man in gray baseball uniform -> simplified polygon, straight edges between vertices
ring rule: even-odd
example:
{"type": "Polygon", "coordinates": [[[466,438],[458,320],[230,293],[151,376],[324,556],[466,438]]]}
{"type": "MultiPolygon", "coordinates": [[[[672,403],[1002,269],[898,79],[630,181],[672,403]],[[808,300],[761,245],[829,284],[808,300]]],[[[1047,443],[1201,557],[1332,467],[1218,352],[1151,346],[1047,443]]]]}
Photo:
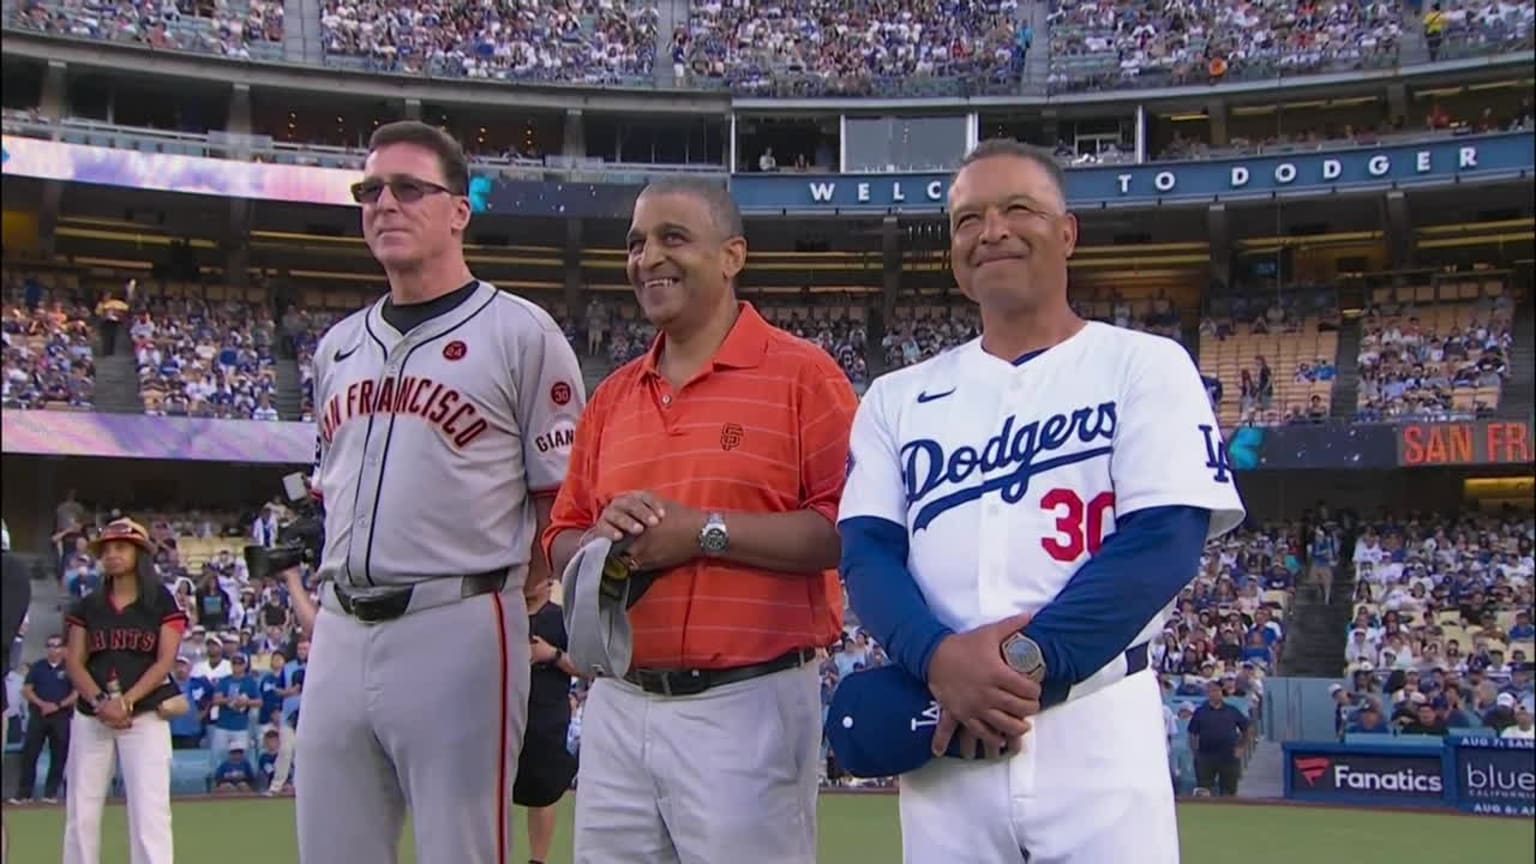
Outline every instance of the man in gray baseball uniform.
{"type": "Polygon", "coordinates": [[[329,329],[314,353],[318,443],[314,485],[325,505],[326,541],[319,572],[324,585],[314,629],[296,745],[299,854],[305,864],[393,863],[406,806],[412,810],[417,862],[506,864],[510,850],[507,807],[524,730],[530,671],[528,621],[521,593],[525,578],[548,579],[548,564],[534,544],[565,474],[571,437],[585,398],[577,358],[554,321],[539,307],[474,278],[461,248],[470,216],[467,161],[457,141],[432,126],[406,121],[382,126],[372,135],[362,180],[353,186],[366,242],[388,276],[390,294],[329,329]]]}

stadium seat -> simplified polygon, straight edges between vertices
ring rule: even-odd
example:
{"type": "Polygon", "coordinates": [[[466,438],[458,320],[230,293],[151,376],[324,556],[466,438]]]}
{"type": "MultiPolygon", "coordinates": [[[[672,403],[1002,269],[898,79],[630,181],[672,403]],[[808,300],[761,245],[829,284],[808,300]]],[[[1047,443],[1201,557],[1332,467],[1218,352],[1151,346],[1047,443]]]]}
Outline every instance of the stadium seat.
{"type": "Polygon", "coordinates": [[[197,795],[206,794],[211,791],[211,782],[214,760],[211,751],[206,749],[173,751],[171,773],[172,795],[197,795]]]}

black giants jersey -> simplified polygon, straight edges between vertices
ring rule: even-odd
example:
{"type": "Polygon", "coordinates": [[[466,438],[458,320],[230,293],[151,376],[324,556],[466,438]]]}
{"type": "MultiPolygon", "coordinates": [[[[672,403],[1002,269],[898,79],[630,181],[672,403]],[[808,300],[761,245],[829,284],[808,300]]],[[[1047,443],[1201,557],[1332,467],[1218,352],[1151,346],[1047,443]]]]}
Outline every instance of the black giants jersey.
{"type": "MultiPolygon", "coordinates": [[[[106,691],[110,679],[115,675],[123,692],[133,687],[155,662],[159,649],[161,627],[169,622],[183,628],[187,620],[168,589],[162,586],[147,598],[143,597],[123,609],[117,609],[109,595],[109,585],[103,587],[80,600],[66,613],[65,620],[69,626],[84,629],[87,653],[85,667],[97,685],[106,691]]],[[[153,710],[162,700],[180,692],[168,675],[164,684],[135,704],[135,714],[153,710]]],[[[94,710],[82,699],[76,703],[80,713],[93,714],[94,710]]]]}

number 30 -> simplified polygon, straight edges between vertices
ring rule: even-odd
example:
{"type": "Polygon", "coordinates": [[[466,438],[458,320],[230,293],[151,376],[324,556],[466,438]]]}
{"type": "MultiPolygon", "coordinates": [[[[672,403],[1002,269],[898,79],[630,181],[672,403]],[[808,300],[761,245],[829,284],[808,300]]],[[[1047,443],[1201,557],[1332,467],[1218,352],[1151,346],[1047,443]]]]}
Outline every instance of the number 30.
{"type": "Polygon", "coordinates": [[[1112,491],[1105,491],[1095,496],[1085,504],[1075,489],[1055,488],[1041,498],[1041,509],[1057,513],[1056,529],[1063,537],[1043,537],[1040,544],[1053,559],[1064,562],[1075,561],[1085,550],[1090,554],[1096,554],[1103,542],[1105,513],[1114,509],[1114,495],[1112,491]]]}

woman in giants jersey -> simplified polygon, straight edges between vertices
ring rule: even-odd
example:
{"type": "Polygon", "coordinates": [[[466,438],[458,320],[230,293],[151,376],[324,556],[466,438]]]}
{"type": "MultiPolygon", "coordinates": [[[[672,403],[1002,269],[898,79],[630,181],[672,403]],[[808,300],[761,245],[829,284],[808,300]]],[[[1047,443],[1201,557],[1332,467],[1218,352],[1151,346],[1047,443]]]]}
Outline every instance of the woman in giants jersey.
{"type": "Polygon", "coordinates": [[[121,763],[127,801],[131,859],[135,864],[169,864],[173,859],[169,786],[172,751],[168,717],[181,707],[179,690],[170,677],[187,618],[155,573],[147,530],[130,519],[119,519],[109,524],[92,544],[106,575],[102,587],[77,602],[64,616],[69,626],[66,661],[69,676],[80,696],[71,726],[72,746],[67,768],[66,816],[63,864],[98,864],[101,817],[116,758],[121,763]]]}

